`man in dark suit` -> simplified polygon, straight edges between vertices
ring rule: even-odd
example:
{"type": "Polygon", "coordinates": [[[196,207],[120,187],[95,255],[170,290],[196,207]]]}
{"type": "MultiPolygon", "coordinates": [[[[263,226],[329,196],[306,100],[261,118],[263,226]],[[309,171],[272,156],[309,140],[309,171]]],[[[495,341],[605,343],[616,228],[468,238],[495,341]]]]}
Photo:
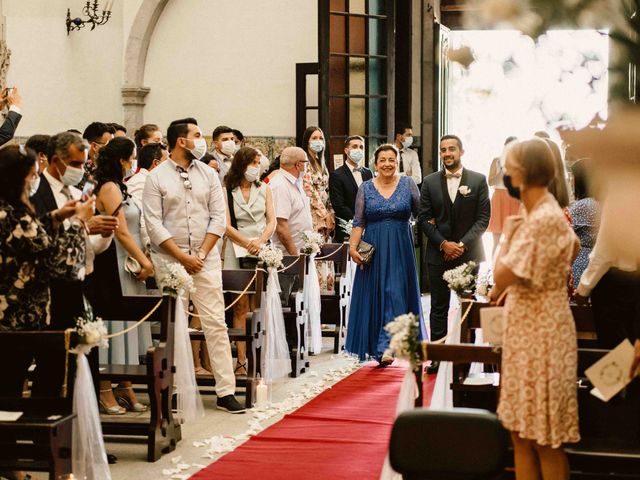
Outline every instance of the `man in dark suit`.
{"type": "Polygon", "coordinates": [[[487,181],[484,175],[463,168],[461,161],[464,151],[460,139],[454,135],[444,135],[440,142],[440,159],[445,169],[431,174],[424,178],[421,193],[421,200],[418,223],[428,238],[427,253],[428,274],[431,287],[431,310],[430,317],[431,341],[446,336],[450,294],[447,284],[442,278],[445,271],[472,260],[478,262],[484,260],[484,255],[481,237],[487,228],[490,217],[490,204],[487,181]]]}
{"type": "Polygon", "coordinates": [[[13,138],[18,125],[22,117],[21,110],[22,99],[20,95],[17,86],[9,89],[5,88],[1,99],[0,100],[0,105],[3,107],[8,104],[9,110],[4,121],[0,127],[0,145],[3,145],[8,142],[13,138]]]}
{"type": "Polygon", "coordinates": [[[354,218],[356,194],[361,183],[374,177],[372,173],[367,167],[360,167],[360,164],[364,158],[364,139],[360,136],[349,136],[345,142],[345,149],[344,149],[346,160],[343,166],[335,170],[330,176],[329,185],[330,200],[336,214],[337,222],[335,233],[335,241],[339,243],[344,242],[346,235],[343,225],[354,218]]]}
{"type": "MultiPolygon", "coordinates": [[[[42,174],[38,190],[30,199],[39,216],[62,206],[70,200],[79,200],[81,193],[75,186],[83,177],[87,146],[83,140],[76,134],[65,132],[53,136],[50,140],[48,152],[49,166],[42,174]]],[[[83,282],[52,279],[50,283],[51,300],[50,309],[50,328],[54,330],[62,330],[75,327],[77,319],[84,316],[87,304],[83,294],[83,282]]],[[[34,382],[33,396],[48,396],[63,384],[64,356],[62,349],[54,349],[38,354],[36,360],[38,382],[34,382]]],[[[90,234],[87,238],[87,258],[86,265],[87,275],[92,269],[94,256],[109,247],[112,234],[117,226],[117,219],[113,217],[98,215],[86,223],[90,234]]],[[[97,356],[95,348],[90,357],[90,363],[95,376],[97,373],[97,356]]],[[[69,361],[70,366],[76,362],[69,361]]]]}

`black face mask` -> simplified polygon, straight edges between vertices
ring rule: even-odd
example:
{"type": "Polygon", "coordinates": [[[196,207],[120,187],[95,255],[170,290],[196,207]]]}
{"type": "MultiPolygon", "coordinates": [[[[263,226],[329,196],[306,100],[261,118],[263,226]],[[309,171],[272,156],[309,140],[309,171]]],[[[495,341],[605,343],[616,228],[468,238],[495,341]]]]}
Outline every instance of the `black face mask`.
{"type": "Polygon", "coordinates": [[[512,183],[512,179],[510,175],[504,175],[503,178],[503,182],[510,196],[519,200],[520,198],[520,190],[518,187],[514,187],[512,183]]]}

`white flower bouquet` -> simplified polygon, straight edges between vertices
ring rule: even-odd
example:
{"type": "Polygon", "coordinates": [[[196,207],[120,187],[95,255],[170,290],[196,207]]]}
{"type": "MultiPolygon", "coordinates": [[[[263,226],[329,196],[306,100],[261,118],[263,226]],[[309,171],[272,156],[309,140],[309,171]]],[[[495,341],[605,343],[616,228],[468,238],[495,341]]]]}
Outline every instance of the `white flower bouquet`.
{"type": "Polygon", "coordinates": [[[401,315],[390,322],[384,327],[391,337],[389,346],[389,350],[395,357],[407,359],[411,364],[413,371],[419,371],[421,364],[420,360],[418,335],[419,333],[419,321],[417,316],[412,313],[401,315]]]}
{"type": "Polygon", "coordinates": [[[353,227],[353,220],[345,221],[345,220],[341,218],[337,218],[337,222],[338,226],[347,236],[351,236],[353,227]]]}
{"type": "Polygon", "coordinates": [[[107,329],[102,319],[98,317],[94,320],[87,317],[81,317],[77,319],[76,329],[81,339],[81,343],[92,347],[97,346],[104,348],[108,348],[108,341],[106,337],[108,333],[107,329]]]}
{"type": "Polygon", "coordinates": [[[485,297],[487,297],[492,285],[492,275],[490,270],[483,274],[479,274],[477,278],[475,290],[478,295],[485,297]]]}
{"type": "Polygon", "coordinates": [[[283,254],[281,250],[274,246],[270,244],[265,244],[260,250],[258,256],[260,260],[264,263],[266,267],[281,268],[283,267],[283,254]]]}
{"type": "Polygon", "coordinates": [[[177,296],[180,291],[183,290],[188,293],[193,293],[195,290],[192,277],[187,272],[183,265],[176,262],[170,262],[163,259],[161,264],[157,271],[156,276],[157,282],[163,293],[167,293],[172,296],[177,296]]]}
{"type": "Polygon", "coordinates": [[[324,243],[322,235],[320,233],[312,231],[306,231],[302,233],[303,247],[302,252],[306,254],[312,254],[320,252],[320,246],[324,243]]]}
{"type": "Polygon", "coordinates": [[[448,270],[444,272],[443,277],[449,288],[454,291],[459,295],[463,294],[470,291],[475,287],[476,275],[474,271],[477,265],[474,261],[470,261],[452,269],[448,270]]]}

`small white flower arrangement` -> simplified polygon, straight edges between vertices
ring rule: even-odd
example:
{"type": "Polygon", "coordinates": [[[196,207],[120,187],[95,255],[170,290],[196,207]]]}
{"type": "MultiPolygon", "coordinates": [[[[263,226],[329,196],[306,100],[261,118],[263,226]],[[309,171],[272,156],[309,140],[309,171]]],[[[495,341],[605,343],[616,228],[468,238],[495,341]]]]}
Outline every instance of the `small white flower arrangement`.
{"type": "Polygon", "coordinates": [[[194,293],[195,289],[192,278],[187,272],[183,265],[176,262],[171,262],[163,259],[161,264],[157,271],[156,276],[157,282],[162,291],[172,296],[176,296],[183,290],[188,293],[194,293]]]}
{"type": "Polygon", "coordinates": [[[473,272],[477,265],[474,261],[470,261],[452,269],[445,271],[442,278],[447,282],[449,288],[454,291],[459,295],[469,291],[475,286],[476,276],[473,272]]]}
{"type": "Polygon", "coordinates": [[[460,186],[458,190],[460,193],[462,195],[466,197],[467,196],[471,193],[471,189],[468,186],[464,185],[462,186],[460,186]]]}
{"type": "Polygon", "coordinates": [[[419,342],[418,338],[419,330],[419,318],[411,312],[397,317],[383,328],[391,335],[389,346],[389,350],[395,357],[407,359],[411,364],[413,371],[418,371],[421,364],[419,350],[419,342]]]}
{"type": "Polygon", "coordinates": [[[353,220],[345,221],[345,220],[341,218],[337,218],[337,222],[339,227],[347,236],[351,236],[353,227],[353,220]]]}
{"type": "Polygon", "coordinates": [[[262,246],[258,255],[259,259],[264,263],[266,267],[271,268],[282,268],[283,266],[282,259],[283,261],[283,252],[272,244],[266,244],[262,246]]]}
{"type": "Polygon", "coordinates": [[[492,285],[492,278],[491,271],[488,271],[483,274],[479,274],[477,278],[475,290],[478,295],[485,297],[487,297],[490,289],[492,285]]]}
{"type": "Polygon", "coordinates": [[[108,348],[108,341],[106,337],[108,333],[107,329],[102,319],[98,317],[93,320],[87,316],[77,318],[76,329],[81,339],[80,343],[92,347],[97,346],[103,348],[108,348]]]}
{"type": "Polygon", "coordinates": [[[302,233],[303,245],[302,252],[309,255],[320,252],[320,246],[324,243],[322,235],[320,233],[313,231],[306,231],[302,233]]]}

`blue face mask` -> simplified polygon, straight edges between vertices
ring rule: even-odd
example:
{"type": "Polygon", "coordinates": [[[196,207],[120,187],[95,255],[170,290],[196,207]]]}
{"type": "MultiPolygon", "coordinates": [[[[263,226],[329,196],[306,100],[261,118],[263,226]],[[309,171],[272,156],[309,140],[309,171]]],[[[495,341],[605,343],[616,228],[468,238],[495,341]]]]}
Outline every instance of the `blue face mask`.
{"type": "Polygon", "coordinates": [[[325,144],[323,140],[312,140],[309,145],[310,149],[317,153],[321,152],[325,148],[325,144]]]}
{"type": "Polygon", "coordinates": [[[354,163],[358,164],[364,157],[364,151],[359,149],[351,149],[349,152],[349,157],[354,163]]]}

